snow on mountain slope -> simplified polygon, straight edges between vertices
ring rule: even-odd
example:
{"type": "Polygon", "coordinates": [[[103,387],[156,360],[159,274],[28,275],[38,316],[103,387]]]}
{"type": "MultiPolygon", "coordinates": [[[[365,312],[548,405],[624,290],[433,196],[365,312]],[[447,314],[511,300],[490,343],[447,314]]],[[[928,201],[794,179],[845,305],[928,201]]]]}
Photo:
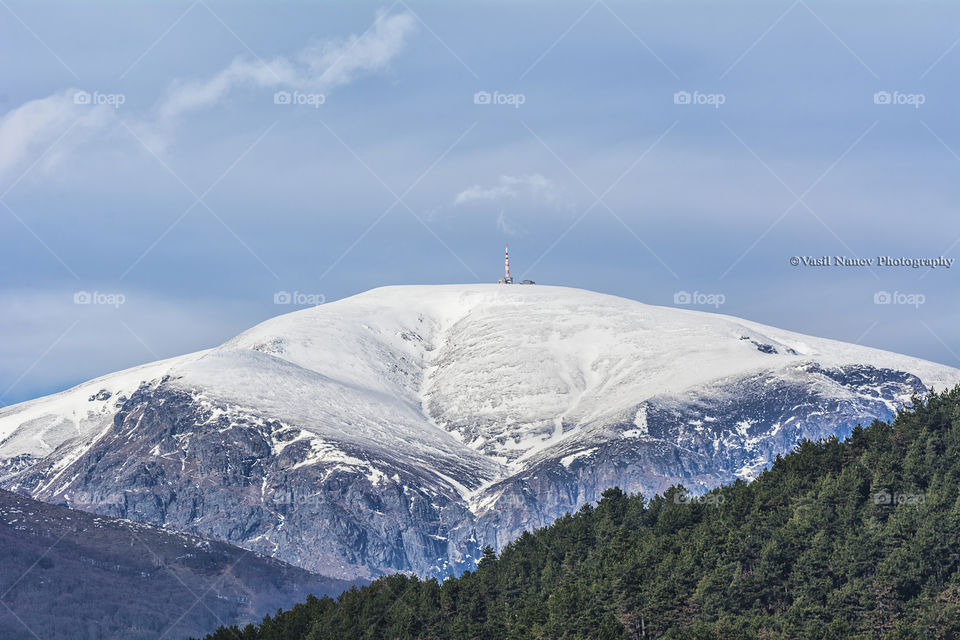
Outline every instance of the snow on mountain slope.
{"type": "Polygon", "coordinates": [[[439,574],[469,566],[487,541],[500,546],[525,528],[542,525],[614,484],[648,494],[680,481],[698,490],[755,473],[801,438],[845,433],[858,422],[887,417],[915,393],[960,383],[959,370],[909,357],[794,333],[722,315],[660,307],[582,290],[543,286],[453,285],[388,287],[268,320],[216,348],[105,376],[62,393],[0,410],[0,478],[6,486],[42,499],[169,526],[237,543],[332,575],[357,576],[396,568],[439,574]]]}
{"type": "Polygon", "coordinates": [[[590,425],[622,420],[642,401],[659,394],[680,392],[711,381],[761,370],[787,369],[811,358],[825,365],[856,363],[913,372],[927,384],[940,387],[957,382],[957,370],[888,353],[794,334],[724,316],[649,306],[609,296],[552,287],[534,287],[517,293],[520,304],[493,304],[476,307],[449,328],[428,373],[423,393],[432,419],[459,434],[470,447],[512,461],[524,459],[546,447],[575,436],[576,432],[590,425]],[[758,343],[777,350],[770,354],[758,348],[758,343]]]}
{"type": "Polygon", "coordinates": [[[321,441],[361,448],[369,455],[395,455],[401,453],[423,467],[425,471],[444,471],[460,475],[467,486],[476,486],[485,478],[498,473],[498,466],[474,451],[467,450],[454,438],[425,419],[416,403],[393,393],[384,385],[360,386],[357,382],[336,380],[316,371],[304,368],[284,358],[250,349],[213,350],[197,360],[171,370],[173,386],[190,392],[198,402],[221,408],[229,416],[233,407],[242,407],[240,412],[303,427],[313,441],[321,441]]]}
{"type": "Polygon", "coordinates": [[[508,461],[527,456],[564,435],[562,423],[578,426],[611,419],[657,393],[680,391],[713,380],[762,369],[784,368],[811,358],[825,366],[853,363],[913,372],[928,386],[943,387],[960,381],[956,369],[882,351],[795,334],[726,316],[644,305],[633,301],[575,289],[542,286],[510,288],[496,285],[382,288],[335,303],[270,320],[228,342],[220,350],[244,348],[264,351],[346,385],[387,394],[401,404],[426,405],[430,419],[459,436],[469,447],[508,461]],[[490,432],[456,428],[459,418],[488,424],[490,432]],[[756,342],[778,349],[774,357],[757,348],[756,342]]]}
{"type": "Polygon", "coordinates": [[[97,378],[62,392],[0,409],[0,478],[10,471],[48,455],[65,442],[97,433],[111,424],[118,407],[144,382],[157,379],[175,365],[200,356],[203,352],[155,362],[97,378]]]}

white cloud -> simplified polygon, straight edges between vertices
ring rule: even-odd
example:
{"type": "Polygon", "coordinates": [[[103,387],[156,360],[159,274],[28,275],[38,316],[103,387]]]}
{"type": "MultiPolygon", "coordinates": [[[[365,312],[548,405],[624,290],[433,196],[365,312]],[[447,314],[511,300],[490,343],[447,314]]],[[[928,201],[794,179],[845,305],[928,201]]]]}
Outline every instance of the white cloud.
{"type": "Polygon", "coordinates": [[[568,210],[573,206],[563,189],[547,178],[539,174],[529,174],[518,176],[501,175],[495,185],[485,187],[480,185],[474,185],[460,192],[454,199],[454,205],[460,205],[481,202],[488,202],[524,199],[560,210],[568,210]]]}
{"type": "Polygon", "coordinates": [[[233,89],[240,86],[267,87],[282,83],[291,83],[297,74],[285,58],[279,58],[265,65],[261,62],[238,58],[225,68],[207,80],[175,80],[170,86],[167,96],[159,106],[158,111],[160,119],[165,120],[175,118],[188,112],[213,106],[219,102],[233,89]]]}
{"type": "Polygon", "coordinates": [[[239,58],[224,69],[206,80],[178,81],[173,84],[158,111],[160,119],[174,118],[190,111],[215,105],[234,89],[247,87],[265,89],[295,88],[304,91],[322,92],[350,83],[364,73],[382,71],[402,49],[415,28],[415,19],[407,13],[389,15],[381,11],[377,15],[374,23],[364,34],[309,45],[291,58],[278,57],[269,62],[239,58]]]}
{"type": "Polygon", "coordinates": [[[519,231],[513,224],[512,222],[507,219],[503,210],[501,210],[498,215],[496,221],[496,225],[498,230],[507,235],[512,236],[518,235],[519,231]]]}
{"type": "MultiPolygon", "coordinates": [[[[214,106],[235,89],[244,88],[275,89],[288,88],[321,93],[352,82],[363,74],[382,71],[402,49],[415,28],[415,19],[407,13],[389,15],[380,11],[371,27],[361,34],[310,45],[290,58],[278,57],[267,63],[240,57],[206,80],[174,80],[163,98],[150,115],[140,118],[124,114],[124,118],[154,150],[161,151],[169,142],[173,123],[178,117],[193,111],[214,106]]],[[[80,89],[66,89],[46,97],[29,101],[0,116],[0,175],[4,176],[14,168],[50,150],[43,164],[48,167],[75,149],[77,145],[91,135],[105,129],[114,122],[111,113],[115,108],[108,104],[77,103],[74,98],[80,89]],[[73,130],[51,150],[50,146],[72,126],[73,130]]]]}
{"type": "Polygon", "coordinates": [[[309,47],[300,55],[321,86],[332,87],[339,86],[353,81],[359,73],[383,70],[402,49],[407,38],[414,32],[416,24],[412,14],[404,13],[389,16],[380,11],[372,28],[360,36],[352,35],[348,38],[332,41],[309,47]]]}
{"type": "Polygon", "coordinates": [[[49,150],[48,158],[56,158],[82,139],[82,134],[102,128],[109,121],[112,107],[104,105],[76,104],[74,97],[80,90],[68,89],[43,98],[32,100],[0,116],[0,174],[5,174],[28,157],[38,157],[49,150]],[[63,136],[55,148],[50,147],[63,136]],[[76,131],[67,133],[72,125],[76,131]]]}

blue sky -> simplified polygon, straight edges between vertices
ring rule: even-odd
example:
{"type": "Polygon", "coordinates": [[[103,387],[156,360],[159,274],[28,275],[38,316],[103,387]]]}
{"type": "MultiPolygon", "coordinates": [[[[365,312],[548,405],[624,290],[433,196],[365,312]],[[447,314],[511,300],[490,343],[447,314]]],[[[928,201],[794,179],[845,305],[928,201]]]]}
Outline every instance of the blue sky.
{"type": "Polygon", "coordinates": [[[298,308],[273,302],[277,291],[295,291],[333,300],[386,284],[494,281],[501,275],[503,241],[510,241],[514,275],[672,306],[679,291],[722,295],[722,306],[697,306],[790,329],[885,348],[960,367],[957,282],[960,265],[937,269],[790,266],[792,256],[960,258],[960,126],[957,122],[960,7],[948,3],[794,2],[255,3],[197,2],[6,2],[0,9],[0,53],[7,63],[0,110],[0,404],[22,401],[117,369],[218,344],[263,319],[298,308]],[[275,93],[288,91],[294,104],[275,103],[275,93]],[[474,103],[477,92],[489,92],[492,104],[474,103]],[[91,293],[90,305],[74,302],[80,292],[91,293]],[[883,291],[893,304],[874,303],[883,291]]]}

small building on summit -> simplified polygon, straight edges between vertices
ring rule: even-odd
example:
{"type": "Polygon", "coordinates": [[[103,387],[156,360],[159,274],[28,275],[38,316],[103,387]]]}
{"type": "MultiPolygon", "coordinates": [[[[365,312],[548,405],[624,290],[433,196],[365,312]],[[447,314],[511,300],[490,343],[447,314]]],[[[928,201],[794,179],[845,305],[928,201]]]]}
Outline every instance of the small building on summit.
{"type": "MultiPolygon", "coordinates": [[[[498,284],[515,284],[510,274],[509,265],[509,254],[508,245],[505,244],[505,276],[498,280],[498,284]]],[[[526,279],[518,284],[528,285],[532,285],[536,282],[526,279]]]]}

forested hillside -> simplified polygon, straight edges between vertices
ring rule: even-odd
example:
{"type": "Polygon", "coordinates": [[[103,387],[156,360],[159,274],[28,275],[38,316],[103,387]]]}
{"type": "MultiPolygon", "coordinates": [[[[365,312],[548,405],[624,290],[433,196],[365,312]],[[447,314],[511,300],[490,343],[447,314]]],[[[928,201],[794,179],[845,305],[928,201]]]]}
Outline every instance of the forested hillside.
{"type": "Polygon", "coordinates": [[[751,483],[737,482],[694,500],[679,486],[649,500],[610,488],[596,507],[589,506],[511,544],[497,557],[489,550],[475,571],[441,583],[396,574],[336,598],[313,599],[246,629],[220,629],[206,640],[296,640],[381,639],[666,638],[960,638],[960,392],[959,388],[930,397],[889,422],[856,429],[847,441],[804,442],[751,483]]]}

